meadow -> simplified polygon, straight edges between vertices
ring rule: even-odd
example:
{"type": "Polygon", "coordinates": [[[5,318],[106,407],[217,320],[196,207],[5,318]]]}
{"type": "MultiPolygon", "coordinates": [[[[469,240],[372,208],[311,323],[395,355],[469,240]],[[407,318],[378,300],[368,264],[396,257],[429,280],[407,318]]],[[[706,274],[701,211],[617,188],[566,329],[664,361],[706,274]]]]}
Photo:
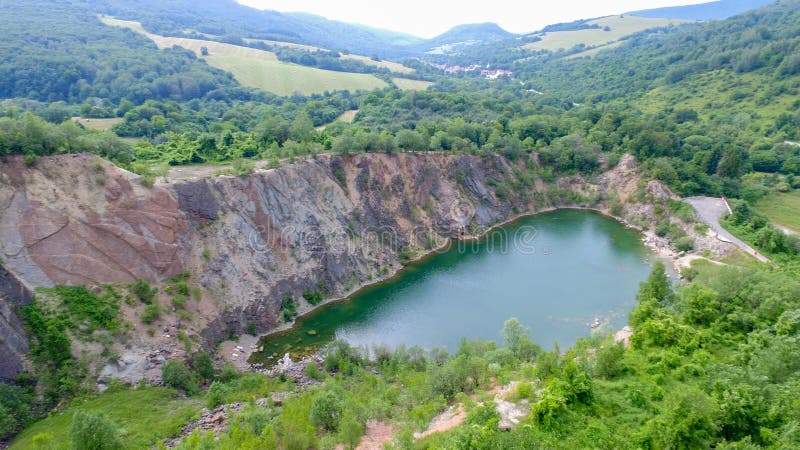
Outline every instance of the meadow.
{"type": "Polygon", "coordinates": [[[776,193],[766,196],[757,203],[755,209],[768,217],[773,223],[796,232],[800,233],[800,191],[795,191],[788,193],[776,193]]]}
{"type": "Polygon", "coordinates": [[[626,36],[651,28],[665,27],[670,25],[684,23],[685,21],[666,19],[656,19],[631,16],[609,16],[585,22],[590,25],[597,25],[601,28],[586,29],[574,31],[567,31],[547,32],[541,36],[542,40],[525,45],[524,47],[531,50],[546,50],[550,51],[567,50],[581,44],[590,47],[604,46],[617,41],[626,36]],[[610,31],[605,31],[603,27],[608,27],[610,31]]]}
{"type": "Polygon", "coordinates": [[[123,27],[144,35],[154,41],[159,48],[170,48],[176,45],[190,50],[207,61],[209,65],[231,73],[242,85],[259,89],[279,95],[286,96],[298,93],[303,95],[320,94],[326,91],[345,90],[368,90],[385,87],[387,83],[369,74],[360,74],[325,70],[281,62],[274,53],[257,49],[212,41],[159,36],[148,32],[137,22],[116,19],[105,16],[100,18],[106,25],[123,27]],[[207,51],[207,55],[203,55],[203,47],[207,51]]]}

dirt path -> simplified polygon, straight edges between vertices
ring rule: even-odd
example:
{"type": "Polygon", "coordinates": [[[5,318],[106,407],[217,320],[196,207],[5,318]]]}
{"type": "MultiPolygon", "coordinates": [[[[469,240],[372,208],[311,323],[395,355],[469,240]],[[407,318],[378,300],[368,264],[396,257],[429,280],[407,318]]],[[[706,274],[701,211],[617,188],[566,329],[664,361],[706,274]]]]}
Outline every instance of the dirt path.
{"type": "Polygon", "coordinates": [[[729,213],[728,208],[724,200],[720,198],[706,197],[690,197],[683,200],[692,206],[697,213],[699,218],[711,228],[715,232],[718,239],[724,242],[732,243],[761,262],[769,262],[770,260],[759,253],[747,244],[734,236],[722,227],[719,222],[720,219],[729,213]]]}
{"type": "Polygon", "coordinates": [[[436,433],[448,431],[461,425],[467,417],[466,411],[463,404],[460,404],[451,406],[445,411],[434,418],[424,432],[414,434],[414,439],[421,439],[436,433]]]}
{"type": "Polygon", "coordinates": [[[393,439],[393,429],[391,425],[387,423],[374,420],[367,421],[365,433],[360,443],[356,448],[356,450],[382,450],[385,444],[391,443],[393,439]]]}

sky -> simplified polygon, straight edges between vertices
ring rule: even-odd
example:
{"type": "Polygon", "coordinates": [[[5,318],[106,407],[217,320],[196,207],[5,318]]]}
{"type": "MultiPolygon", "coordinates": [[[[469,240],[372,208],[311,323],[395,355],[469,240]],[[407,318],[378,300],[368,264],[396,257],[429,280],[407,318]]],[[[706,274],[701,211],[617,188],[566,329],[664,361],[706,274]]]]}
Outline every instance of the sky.
{"type": "Polygon", "coordinates": [[[443,0],[396,0],[391,2],[374,0],[237,0],[243,4],[261,9],[268,9],[285,12],[304,12],[313,13],[331,19],[408,33],[425,38],[433,37],[446,31],[456,25],[469,23],[494,22],[511,32],[520,33],[536,31],[550,24],[622,13],[630,11],[670,6],[704,3],[711,0],[443,0]]]}

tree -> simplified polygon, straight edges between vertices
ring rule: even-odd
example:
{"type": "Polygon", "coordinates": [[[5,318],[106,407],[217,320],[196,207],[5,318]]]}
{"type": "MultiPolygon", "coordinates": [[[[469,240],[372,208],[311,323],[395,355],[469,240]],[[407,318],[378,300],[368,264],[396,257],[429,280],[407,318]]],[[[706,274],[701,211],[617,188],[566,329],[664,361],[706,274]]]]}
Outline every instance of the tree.
{"type": "Polygon", "coordinates": [[[212,380],[215,376],[215,370],[212,359],[208,353],[204,352],[200,352],[194,356],[193,361],[193,366],[196,371],[202,378],[206,380],[212,380]]]}
{"type": "Polygon", "coordinates": [[[521,350],[525,344],[525,341],[529,341],[529,330],[516,318],[511,318],[504,323],[502,334],[505,345],[513,352],[515,356],[519,357],[521,350]]]}
{"type": "Polygon", "coordinates": [[[625,367],[622,362],[625,351],[624,344],[620,343],[608,345],[602,348],[597,351],[594,370],[596,374],[601,377],[607,379],[612,379],[620,375],[624,371],[625,367]]]}
{"type": "Polygon", "coordinates": [[[311,420],[314,425],[330,431],[334,431],[338,430],[343,410],[343,403],[341,394],[331,390],[327,390],[318,395],[312,404],[310,415],[311,420]]]}
{"type": "Polygon", "coordinates": [[[97,415],[81,411],[77,411],[73,417],[70,429],[70,438],[73,450],[115,450],[124,448],[123,444],[120,438],[118,430],[115,424],[103,415],[97,415]]]}
{"type": "Polygon", "coordinates": [[[340,434],[342,441],[346,444],[348,448],[353,449],[358,446],[364,433],[364,425],[353,417],[349,416],[341,421],[340,430],[340,434]]]}
{"type": "Polygon", "coordinates": [[[181,390],[189,394],[193,394],[197,392],[198,388],[195,376],[186,365],[185,363],[178,361],[169,361],[162,367],[162,380],[164,385],[181,390]]]}

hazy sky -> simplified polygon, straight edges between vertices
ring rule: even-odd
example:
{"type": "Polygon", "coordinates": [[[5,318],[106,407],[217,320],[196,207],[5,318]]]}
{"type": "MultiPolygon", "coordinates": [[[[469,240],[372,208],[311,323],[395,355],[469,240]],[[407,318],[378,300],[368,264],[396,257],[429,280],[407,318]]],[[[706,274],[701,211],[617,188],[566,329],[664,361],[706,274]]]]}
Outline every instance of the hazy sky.
{"type": "Polygon", "coordinates": [[[629,11],[659,7],[703,3],[711,0],[472,0],[399,0],[388,1],[366,0],[237,0],[241,3],[258,8],[289,12],[310,12],[331,19],[410,33],[422,37],[431,37],[440,34],[453,26],[466,23],[495,22],[509,31],[520,33],[538,30],[548,24],[621,13],[629,11]]]}

